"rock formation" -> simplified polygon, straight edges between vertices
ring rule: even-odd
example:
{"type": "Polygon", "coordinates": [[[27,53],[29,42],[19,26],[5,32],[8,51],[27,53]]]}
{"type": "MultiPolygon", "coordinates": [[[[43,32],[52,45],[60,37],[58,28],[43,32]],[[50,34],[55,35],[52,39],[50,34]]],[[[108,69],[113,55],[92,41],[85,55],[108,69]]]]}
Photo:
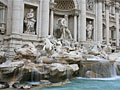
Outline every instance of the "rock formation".
{"type": "MultiPolygon", "coordinates": [[[[19,86],[19,85],[14,83],[18,82],[20,83],[26,81],[32,82],[37,81],[46,81],[52,83],[54,83],[64,81],[70,79],[74,78],[72,77],[80,76],[90,78],[95,78],[112,77],[111,73],[114,73],[113,67],[114,67],[113,61],[117,61],[116,65],[117,65],[118,69],[120,64],[119,61],[119,55],[117,54],[109,54],[108,56],[108,52],[104,50],[107,46],[105,46],[99,43],[95,43],[88,46],[83,44],[81,45],[78,43],[74,41],[61,40],[53,38],[53,37],[45,38],[45,39],[41,47],[40,45],[39,45],[35,47],[32,43],[29,43],[22,46],[21,48],[15,49],[16,56],[15,57],[11,62],[8,62],[8,61],[0,65],[0,76],[1,76],[0,80],[3,81],[8,82],[10,86],[19,86]]],[[[20,87],[25,88],[30,87],[28,86],[21,86],[20,84],[20,87]]]]}

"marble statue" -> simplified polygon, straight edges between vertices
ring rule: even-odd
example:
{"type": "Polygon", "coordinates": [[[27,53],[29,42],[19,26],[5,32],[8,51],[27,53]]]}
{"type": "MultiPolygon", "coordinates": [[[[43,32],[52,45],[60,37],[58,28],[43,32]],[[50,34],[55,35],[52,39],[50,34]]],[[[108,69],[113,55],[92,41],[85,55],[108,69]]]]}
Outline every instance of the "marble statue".
{"type": "Polygon", "coordinates": [[[58,19],[58,22],[57,23],[60,28],[60,29],[62,32],[61,39],[66,39],[66,35],[68,35],[68,37],[71,41],[72,40],[72,36],[70,30],[68,28],[67,22],[66,18],[62,18],[58,19]]]}
{"type": "Polygon", "coordinates": [[[87,37],[88,39],[92,39],[92,35],[93,29],[92,21],[89,21],[89,22],[86,29],[87,31],[87,37]]]}
{"type": "Polygon", "coordinates": [[[48,38],[45,38],[44,47],[43,46],[43,51],[45,51],[50,54],[52,53],[54,46],[48,38]]]}
{"type": "Polygon", "coordinates": [[[6,31],[5,26],[5,24],[2,24],[2,27],[0,27],[0,34],[3,35],[4,35],[6,31]]]}
{"type": "Polygon", "coordinates": [[[25,33],[35,32],[35,24],[36,20],[35,19],[34,11],[35,10],[31,9],[30,10],[25,17],[24,24],[25,22],[26,29],[25,33]]]}

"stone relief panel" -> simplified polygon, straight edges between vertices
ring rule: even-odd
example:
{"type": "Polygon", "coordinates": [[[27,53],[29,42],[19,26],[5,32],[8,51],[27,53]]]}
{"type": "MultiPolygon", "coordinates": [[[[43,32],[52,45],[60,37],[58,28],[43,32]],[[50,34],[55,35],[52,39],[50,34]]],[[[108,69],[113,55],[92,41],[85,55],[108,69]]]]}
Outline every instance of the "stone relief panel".
{"type": "Polygon", "coordinates": [[[30,34],[36,34],[36,30],[37,16],[37,7],[26,5],[25,6],[24,19],[24,29],[23,33],[30,34]]]}
{"type": "Polygon", "coordinates": [[[94,12],[95,10],[94,11],[95,7],[95,0],[87,0],[87,4],[86,7],[87,11],[89,11],[94,12]]]}
{"type": "Polygon", "coordinates": [[[87,20],[86,32],[88,32],[86,34],[87,40],[92,40],[93,38],[93,32],[94,28],[93,24],[93,20],[87,20]]]}

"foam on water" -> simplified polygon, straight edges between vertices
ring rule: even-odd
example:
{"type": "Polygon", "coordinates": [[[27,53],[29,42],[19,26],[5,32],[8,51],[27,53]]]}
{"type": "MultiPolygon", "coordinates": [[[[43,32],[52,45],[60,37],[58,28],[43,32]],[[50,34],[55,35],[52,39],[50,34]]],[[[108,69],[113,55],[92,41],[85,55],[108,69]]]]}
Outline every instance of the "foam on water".
{"type": "Polygon", "coordinates": [[[120,80],[120,76],[114,76],[116,77],[104,78],[89,78],[77,77],[77,79],[79,79],[84,80],[82,79],[87,80],[103,80],[103,81],[107,80],[105,81],[110,80],[120,80]]]}
{"type": "Polygon", "coordinates": [[[40,82],[28,82],[28,84],[33,85],[40,85],[40,82]]]}

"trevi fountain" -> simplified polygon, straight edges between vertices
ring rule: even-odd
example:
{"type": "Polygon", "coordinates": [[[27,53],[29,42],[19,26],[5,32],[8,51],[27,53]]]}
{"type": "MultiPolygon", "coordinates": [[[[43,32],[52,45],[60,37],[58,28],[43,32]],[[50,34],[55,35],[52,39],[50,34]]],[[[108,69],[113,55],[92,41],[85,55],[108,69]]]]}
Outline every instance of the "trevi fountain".
{"type": "MultiPolygon", "coordinates": [[[[78,86],[78,88],[86,88],[85,90],[88,90],[86,84],[90,85],[90,83],[102,83],[105,80],[114,80],[119,78],[120,70],[120,53],[112,53],[112,48],[110,45],[106,45],[99,42],[95,42],[89,41],[89,43],[85,44],[77,43],[79,42],[73,40],[72,36],[66,24],[66,20],[65,18],[62,18],[58,19],[58,24],[60,28],[61,33],[60,37],[55,37],[49,36],[43,39],[39,45],[35,47],[32,43],[30,43],[26,44],[19,48],[15,48],[14,51],[16,53],[15,57],[11,60],[7,60],[7,58],[5,55],[6,52],[1,52],[1,58],[6,62],[3,62],[0,66],[0,79],[1,81],[0,88],[12,88],[11,90],[13,90],[13,88],[21,89],[29,89],[36,86],[37,86],[44,89],[42,90],[67,90],[73,87],[72,90],[76,90],[78,86]],[[81,86],[77,85],[78,83],[83,84],[82,82],[87,82],[85,85],[81,86]],[[53,85],[53,88],[43,88],[44,87],[52,87],[53,85]],[[60,86],[58,88],[54,88],[58,86],[60,86]],[[97,80],[101,81],[97,82],[97,80]]],[[[93,26],[89,25],[87,29],[92,29],[91,27],[93,26]]],[[[92,90],[97,87],[88,87],[93,88],[92,90]]],[[[89,40],[91,37],[91,35],[89,35],[89,40]]],[[[108,83],[107,81],[104,82],[108,83]]],[[[92,33],[87,33],[90,34],[92,33]]]]}
{"type": "Polygon", "coordinates": [[[9,90],[19,90],[23,89],[36,90],[120,90],[120,41],[120,31],[119,27],[120,15],[120,1],[118,0],[0,0],[0,89],[9,90]]]}

